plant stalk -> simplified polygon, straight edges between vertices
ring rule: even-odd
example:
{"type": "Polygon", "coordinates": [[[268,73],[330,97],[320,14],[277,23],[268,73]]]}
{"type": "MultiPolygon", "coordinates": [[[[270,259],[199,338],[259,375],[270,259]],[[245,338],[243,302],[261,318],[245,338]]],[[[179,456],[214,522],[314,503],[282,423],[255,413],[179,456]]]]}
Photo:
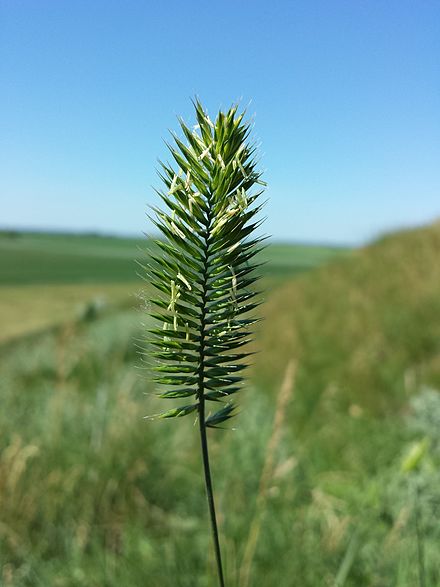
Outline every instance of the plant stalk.
{"type": "MultiPolygon", "coordinates": [[[[219,583],[220,587],[225,587],[217,523],[210,467],[205,415],[204,381],[205,341],[205,325],[207,294],[208,264],[209,237],[206,236],[205,241],[202,300],[201,315],[201,330],[199,364],[200,368],[199,372],[198,391],[198,415],[202,457],[206,491],[212,532],[219,583]]],[[[211,223],[211,218],[208,212],[207,232],[209,231],[211,223]]]]}
{"type": "Polygon", "coordinates": [[[422,531],[421,527],[420,512],[420,488],[418,484],[416,484],[415,499],[415,524],[417,544],[418,565],[419,583],[419,587],[426,587],[425,566],[424,543],[422,531]]]}
{"type": "Polygon", "coordinates": [[[204,412],[202,415],[199,404],[199,423],[201,444],[203,465],[204,469],[205,483],[207,497],[212,531],[219,582],[220,587],[225,587],[222,564],[221,554],[218,531],[216,516],[214,499],[211,476],[210,469],[208,447],[206,429],[204,418],[204,412]]]}

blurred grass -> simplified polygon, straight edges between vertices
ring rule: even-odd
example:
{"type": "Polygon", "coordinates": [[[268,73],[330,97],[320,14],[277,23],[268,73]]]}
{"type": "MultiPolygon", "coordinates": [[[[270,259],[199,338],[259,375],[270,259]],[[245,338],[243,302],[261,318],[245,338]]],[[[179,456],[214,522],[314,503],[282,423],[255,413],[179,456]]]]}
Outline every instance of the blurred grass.
{"type": "MultiPolygon", "coordinates": [[[[0,565],[3,586],[97,586],[144,585],[155,587],[212,586],[212,557],[199,459],[198,440],[190,417],[176,427],[166,422],[147,422],[141,417],[156,410],[155,399],[144,394],[153,391],[148,374],[137,369],[135,340],[142,335],[133,312],[127,311],[41,335],[37,344],[27,339],[1,351],[0,476],[0,565]]],[[[303,586],[333,585],[357,529],[360,547],[348,572],[346,586],[391,585],[397,571],[402,575],[398,587],[413,584],[416,560],[410,507],[400,495],[401,507],[389,489],[399,473],[400,458],[405,448],[404,437],[409,436],[395,417],[382,421],[334,413],[333,424],[345,436],[346,444],[330,459],[318,459],[317,442],[298,438],[288,410],[273,430],[272,425],[276,412],[278,390],[270,394],[254,382],[242,395],[240,417],[233,423],[237,430],[211,434],[212,458],[229,586],[241,587],[240,572],[249,530],[256,514],[264,513],[251,567],[251,585],[269,587],[279,583],[289,585],[292,577],[299,577],[303,586]],[[257,501],[265,475],[264,512],[257,501]],[[267,468],[269,446],[271,463],[267,468]],[[272,442],[274,429],[278,438],[272,442]]],[[[435,579],[436,552],[429,537],[428,569],[435,579]]],[[[290,408],[299,407],[295,387],[290,408]]],[[[320,443],[329,442],[328,436],[317,434],[320,443]]],[[[438,541],[435,528],[430,532],[438,541]]]]}
{"type": "Polygon", "coordinates": [[[0,322],[2,326],[0,333],[0,343],[34,332],[77,319],[93,301],[111,307],[137,304],[136,292],[140,290],[139,281],[129,283],[109,283],[104,287],[100,284],[37,284],[17,286],[0,286],[0,322]]]}
{"type": "MultiPolygon", "coordinates": [[[[265,318],[255,344],[261,350],[240,400],[241,412],[230,430],[211,434],[212,463],[229,587],[239,587],[250,529],[261,523],[251,563],[250,586],[335,587],[339,579],[345,587],[406,587],[419,584],[412,484],[417,482],[423,489],[421,524],[425,542],[427,587],[440,585],[438,512],[440,452],[440,403],[438,391],[420,395],[418,426],[407,424],[407,416],[417,414],[409,399],[425,387],[439,388],[440,375],[439,288],[440,225],[398,234],[269,290],[263,312],[265,318]],[[404,477],[400,465],[413,442],[427,438],[429,449],[419,469],[404,477]],[[297,366],[292,395],[284,400],[279,387],[291,360],[297,366]]],[[[136,344],[142,336],[143,312],[116,306],[112,309],[62,321],[59,327],[0,346],[0,584],[5,586],[106,587],[145,585],[149,587],[211,587],[213,563],[197,437],[191,418],[183,419],[178,427],[142,419],[157,410],[148,368],[140,363],[136,344]]]]}
{"type": "Polygon", "coordinates": [[[297,393],[304,393],[306,413],[296,413],[303,426],[313,424],[314,412],[322,410],[327,402],[347,410],[354,404],[370,413],[385,413],[392,407],[398,409],[410,394],[424,385],[440,386],[440,222],[426,228],[399,233],[382,239],[377,243],[355,252],[349,257],[286,284],[275,293],[265,308],[265,320],[260,333],[263,347],[268,350],[268,363],[261,370],[260,376],[268,386],[278,379],[286,362],[292,355],[301,363],[297,393]]]}

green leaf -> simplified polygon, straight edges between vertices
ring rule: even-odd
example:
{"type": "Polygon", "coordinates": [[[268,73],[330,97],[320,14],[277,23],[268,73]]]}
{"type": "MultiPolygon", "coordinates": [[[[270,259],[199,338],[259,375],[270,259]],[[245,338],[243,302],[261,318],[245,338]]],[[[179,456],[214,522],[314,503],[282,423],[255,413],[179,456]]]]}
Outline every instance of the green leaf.
{"type": "Polygon", "coordinates": [[[155,417],[159,419],[173,418],[178,417],[182,417],[187,415],[193,412],[198,408],[198,404],[193,404],[184,406],[172,409],[162,413],[156,415],[155,417]]]}
{"type": "Polygon", "coordinates": [[[166,399],[171,399],[188,397],[196,394],[196,389],[190,388],[182,388],[182,389],[163,392],[158,395],[158,397],[166,399]]]}
{"type": "Polygon", "coordinates": [[[208,417],[205,422],[207,427],[216,428],[220,424],[224,422],[232,417],[234,408],[233,404],[229,404],[224,407],[211,416],[208,417]]]}

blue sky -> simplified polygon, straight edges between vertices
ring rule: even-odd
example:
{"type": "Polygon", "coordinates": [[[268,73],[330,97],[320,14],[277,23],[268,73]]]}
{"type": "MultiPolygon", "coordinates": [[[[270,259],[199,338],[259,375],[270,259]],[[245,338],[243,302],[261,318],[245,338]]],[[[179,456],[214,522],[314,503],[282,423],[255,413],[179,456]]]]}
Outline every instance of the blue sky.
{"type": "Polygon", "coordinates": [[[155,173],[157,158],[166,158],[167,129],[177,129],[177,114],[192,122],[191,96],[198,95],[212,116],[238,99],[255,119],[255,136],[262,142],[261,153],[269,199],[265,230],[279,240],[360,243],[387,229],[426,222],[440,216],[440,3],[436,1],[293,1],[168,1],[164,3],[129,0],[0,0],[0,125],[1,226],[104,231],[138,235],[149,228],[145,215],[147,203],[157,203],[150,185],[159,185],[155,173]]]}

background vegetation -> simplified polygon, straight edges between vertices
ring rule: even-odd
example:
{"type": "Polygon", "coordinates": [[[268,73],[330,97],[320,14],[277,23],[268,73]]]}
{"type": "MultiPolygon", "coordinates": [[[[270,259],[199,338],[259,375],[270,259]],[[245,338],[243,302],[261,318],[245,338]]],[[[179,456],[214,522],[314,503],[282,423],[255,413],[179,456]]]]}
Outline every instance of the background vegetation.
{"type": "MultiPolygon", "coordinates": [[[[440,580],[439,539],[440,389],[440,224],[389,236],[360,251],[272,244],[266,252],[264,319],[255,343],[259,354],[251,371],[247,390],[240,399],[243,409],[232,430],[212,435],[212,458],[228,586],[373,587],[439,586],[440,580]]],[[[207,587],[213,584],[212,565],[205,562],[211,548],[197,439],[190,417],[177,426],[141,419],[156,408],[149,371],[139,360],[137,342],[143,336],[144,306],[150,292],[136,277],[135,257],[141,257],[144,241],[87,236],[2,234],[0,238],[0,403],[0,584],[11,586],[89,586],[207,587]]]]}

